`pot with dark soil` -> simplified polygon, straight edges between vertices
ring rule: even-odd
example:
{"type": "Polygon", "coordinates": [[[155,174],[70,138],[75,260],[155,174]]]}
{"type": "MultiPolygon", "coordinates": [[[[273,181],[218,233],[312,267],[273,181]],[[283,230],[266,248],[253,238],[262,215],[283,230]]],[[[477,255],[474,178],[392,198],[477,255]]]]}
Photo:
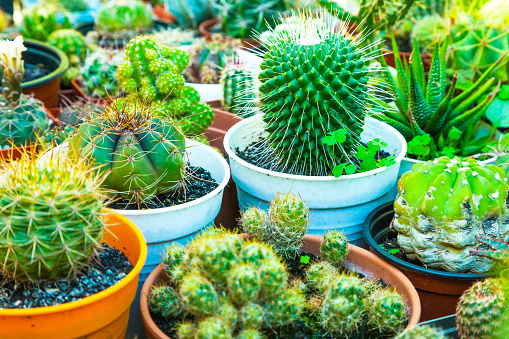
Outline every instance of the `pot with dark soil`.
{"type": "Polygon", "coordinates": [[[332,338],[336,337],[363,338],[392,338],[409,326],[414,326],[419,320],[420,306],[416,291],[401,272],[362,249],[348,244],[345,236],[336,232],[328,233],[325,237],[305,235],[309,222],[309,211],[300,198],[288,194],[278,196],[273,203],[268,217],[271,222],[266,223],[264,211],[254,208],[245,213],[242,222],[245,227],[248,223],[256,233],[256,238],[231,234],[221,229],[211,229],[186,248],[175,246],[168,249],[162,263],[150,276],[143,286],[141,304],[142,317],[148,338],[192,337],[201,333],[216,334],[222,338],[332,338]],[[271,232],[269,243],[261,242],[271,232]],[[278,223],[278,229],[269,223],[278,223]]]}
{"type": "Polygon", "coordinates": [[[0,189],[3,198],[0,219],[1,227],[4,231],[0,236],[0,281],[0,338],[91,338],[122,337],[126,331],[130,305],[134,299],[137,289],[139,273],[146,258],[146,244],[140,231],[127,219],[105,208],[105,190],[99,187],[103,178],[97,175],[91,175],[91,166],[54,155],[46,155],[38,159],[28,156],[16,161],[3,165],[0,189]]]}

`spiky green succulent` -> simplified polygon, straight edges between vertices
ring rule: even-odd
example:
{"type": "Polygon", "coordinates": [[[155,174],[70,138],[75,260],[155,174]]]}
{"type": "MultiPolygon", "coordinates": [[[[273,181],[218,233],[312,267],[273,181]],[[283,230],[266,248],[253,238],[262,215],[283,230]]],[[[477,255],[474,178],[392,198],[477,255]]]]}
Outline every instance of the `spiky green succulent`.
{"type": "Polygon", "coordinates": [[[240,63],[234,61],[227,64],[221,72],[221,77],[220,82],[223,87],[223,95],[222,104],[226,111],[245,117],[248,117],[252,115],[251,107],[253,107],[256,96],[250,90],[254,85],[254,81],[252,73],[246,66],[240,63]]]}
{"type": "Polygon", "coordinates": [[[492,270],[494,271],[498,271],[506,269],[509,265],[509,242],[501,240],[486,238],[487,237],[478,236],[476,238],[478,242],[478,248],[469,250],[469,254],[488,258],[495,261],[495,264],[492,270]]]}
{"type": "Polygon", "coordinates": [[[179,315],[182,311],[181,303],[178,295],[176,291],[171,287],[162,285],[163,286],[153,286],[150,291],[150,294],[148,299],[149,305],[151,309],[154,313],[158,314],[165,318],[171,318],[179,315]]]}
{"type": "Polygon", "coordinates": [[[3,165],[0,191],[2,195],[0,213],[0,268],[4,276],[20,281],[45,281],[75,277],[81,270],[87,266],[92,258],[101,249],[104,226],[101,217],[102,209],[104,205],[104,196],[101,190],[101,177],[93,174],[90,167],[81,162],[76,162],[52,154],[43,159],[37,159],[26,155],[20,160],[3,165]]]}
{"type": "Polygon", "coordinates": [[[416,44],[420,47],[420,51],[425,51],[429,52],[434,50],[437,39],[442,40],[448,34],[449,24],[447,20],[438,14],[431,14],[419,19],[413,26],[410,37],[411,41],[416,41],[416,44]]]}
{"type": "Polygon", "coordinates": [[[62,24],[58,25],[56,17],[56,13],[54,9],[49,7],[37,5],[38,6],[33,6],[23,11],[23,20],[21,30],[23,37],[30,39],[46,42],[51,34],[59,29],[71,29],[71,24],[68,17],[65,14],[62,24]]]}
{"type": "Polygon", "coordinates": [[[346,257],[348,253],[348,241],[346,236],[340,232],[336,231],[327,231],[324,236],[324,239],[321,245],[320,254],[322,258],[337,267],[341,266],[346,257]]]}
{"type": "Polygon", "coordinates": [[[84,101],[80,100],[72,103],[66,104],[66,107],[62,108],[60,112],[59,120],[62,125],[69,125],[73,127],[79,127],[83,122],[88,120],[95,115],[101,115],[105,113],[105,108],[101,105],[97,103],[90,101],[84,101]]]}
{"type": "Polygon", "coordinates": [[[366,302],[368,318],[367,326],[380,333],[398,333],[402,331],[408,318],[407,314],[406,305],[403,297],[394,290],[386,289],[379,289],[372,293],[371,294],[366,302]]]}
{"type": "Polygon", "coordinates": [[[65,53],[69,60],[70,65],[64,74],[62,79],[65,85],[69,85],[72,79],[78,76],[80,65],[85,59],[88,49],[85,37],[79,32],[73,29],[60,29],[50,34],[48,38],[48,44],[60,49],[65,53]]]}
{"type": "Polygon", "coordinates": [[[509,186],[504,180],[504,172],[495,165],[483,165],[472,159],[463,161],[458,158],[441,157],[435,160],[416,164],[411,171],[404,174],[397,185],[399,193],[394,204],[395,216],[393,223],[394,228],[398,233],[398,243],[410,260],[418,260],[430,268],[440,268],[450,272],[487,272],[493,267],[493,262],[487,258],[469,255],[469,250],[477,248],[476,236],[486,236],[497,239],[505,239],[509,234],[509,227],[505,222],[507,215],[507,193],[509,186]]]}
{"type": "Polygon", "coordinates": [[[101,172],[108,173],[103,185],[119,196],[137,204],[151,199],[159,194],[166,194],[178,188],[183,177],[184,165],[185,139],[177,127],[170,121],[154,117],[151,112],[153,108],[150,104],[143,104],[122,99],[117,99],[111,103],[105,115],[98,115],[81,124],[77,132],[69,141],[69,154],[85,158],[99,166],[101,172]]]}
{"type": "Polygon", "coordinates": [[[184,77],[180,74],[189,64],[189,53],[176,49],[172,49],[156,42],[153,38],[141,37],[133,38],[126,47],[124,59],[119,66],[117,79],[125,92],[130,93],[134,91],[145,101],[153,101],[156,115],[166,118],[172,116],[178,121],[183,132],[195,135],[200,134],[211,124],[214,116],[211,108],[206,104],[199,102],[200,98],[199,93],[191,87],[185,85],[184,77]]]}
{"type": "Polygon", "coordinates": [[[419,325],[421,326],[416,326],[412,328],[405,333],[397,337],[397,339],[446,339],[447,337],[440,331],[431,326],[427,325],[419,325]]]}
{"type": "Polygon", "coordinates": [[[299,196],[288,194],[278,194],[275,199],[271,202],[268,215],[262,210],[253,207],[244,212],[241,220],[241,224],[245,232],[252,235],[269,244],[277,251],[288,258],[296,255],[302,246],[302,242],[309,226],[309,209],[299,196]]]}
{"type": "Polygon", "coordinates": [[[324,293],[327,290],[329,282],[333,280],[338,274],[337,269],[330,263],[326,261],[319,261],[311,264],[306,270],[306,280],[309,287],[317,289],[324,293]]]}
{"type": "Polygon", "coordinates": [[[63,126],[54,126],[49,130],[40,136],[40,142],[44,144],[46,147],[50,148],[61,144],[71,137],[74,132],[74,128],[68,125],[63,126]]]}
{"type": "Polygon", "coordinates": [[[81,81],[85,94],[93,98],[108,98],[117,96],[119,89],[119,85],[116,80],[117,76],[117,67],[122,62],[123,58],[122,54],[115,50],[99,48],[95,51],[87,55],[83,63],[80,68],[81,81]]]}
{"type": "Polygon", "coordinates": [[[139,0],[112,0],[103,4],[100,9],[95,22],[95,28],[102,37],[123,40],[127,41],[134,36],[145,33],[152,27],[153,23],[152,12],[150,6],[145,4],[139,0]]]}

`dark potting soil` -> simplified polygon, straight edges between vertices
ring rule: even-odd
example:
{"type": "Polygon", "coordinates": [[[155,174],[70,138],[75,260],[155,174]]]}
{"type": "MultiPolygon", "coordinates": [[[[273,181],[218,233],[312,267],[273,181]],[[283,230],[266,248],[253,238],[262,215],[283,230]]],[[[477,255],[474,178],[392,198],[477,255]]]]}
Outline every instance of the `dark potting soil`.
{"type": "Polygon", "coordinates": [[[26,82],[41,78],[49,74],[51,72],[42,64],[36,64],[36,65],[25,63],[24,66],[25,70],[22,81],[23,83],[26,82]]]}
{"type": "Polygon", "coordinates": [[[116,209],[142,210],[149,209],[154,209],[174,206],[198,199],[208,194],[218,187],[220,185],[211,176],[208,171],[200,167],[190,166],[186,168],[187,175],[185,181],[181,187],[175,191],[169,194],[159,195],[149,201],[139,205],[126,199],[120,199],[108,205],[109,208],[116,209]]]}
{"type": "MultiPolygon", "coordinates": [[[[49,282],[36,283],[16,283],[12,280],[5,281],[0,284],[0,309],[5,308],[27,309],[30,308],[51,306],[79,300],[86,297],[96,294],[112,286],[124,278],[134,268],[128,260],[126,256],[120,251],[103,243],[103,249],[99,256],[99,260],[93,260],[88,267],[75,278],[71,280],[61,280],[49,282]]],[[[0,276],[0,281],[4,280],[1,274],[0,276]]]]}
{"type": "MultiPolygon", "coordinates": [[[[260,138],[259,141],[252,142],[243,150],[236,148],[234,153],[243,160],[251,164],[264,169],[282,173],[287,173],[287,169],[277,165],[281,162],[277,158],[277,156],[264,139],[260,138]]],[[[383,150],[381,150],[374,160],[383,159],[391,155],[391,154],[383,150]]],[[[354,156],[351,160],[355,163],[360,163],[354,156]]],[[[361,145],[367,147],[367,144],[361,142],[361,145]]],[[[319,174],[316,173],[310,173],[315,176],[319,174]]]]}

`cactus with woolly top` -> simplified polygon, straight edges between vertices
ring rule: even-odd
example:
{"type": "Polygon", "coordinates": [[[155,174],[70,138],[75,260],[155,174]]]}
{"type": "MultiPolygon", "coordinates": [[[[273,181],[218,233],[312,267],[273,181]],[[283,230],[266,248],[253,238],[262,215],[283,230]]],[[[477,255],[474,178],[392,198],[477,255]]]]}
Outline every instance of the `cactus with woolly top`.
{"type": "Polygon", "coordinates": [[[100,48],[95,51],[87,55],[80,69],[81,82],[83,86],[83,91],[89,96],[93,98],[104,98],[115,97],[119,90],[119,85],[116,80],[117,76],[117,68],[123,60],[123,55],[115,50],[109,50],[100,48]]]}
{"type": "Polygon", "coordinates": [[[245,232],[252,235],[269,244],[278,252],[286,257],[294,257],[301,248],[303,239],[309,226],[309,209],[299,196],[289,193],[285,194],[278,194],[275,199],[271,201],[268,215],[262,210],[252,207],[242,214],[241,224],[245,232]]]}
{"type": "Polygon", "coordinates": [[[103,38],[127,41],[135,36],[148,32],[153,25],[152,11],[149,5],[145,4],[140,0],[111,0],[103,4],[100,9],[96,19],[95,26],[96,30],[103,38]]]}
{"type": "Polygon", "coordinates": [[[226,111],[245,117],[253,115],[252,109],[256,96],[249,90],[254,84],[253,74],[246,66],[234,60],[226,65],[221,72],[220,82],[223,87],[223,93],[222,104],[226,111]]]}
{"type": "Polygon", "coordinates": [[[324,236],[324,239],[321,245],[320,256],[325,260],[337,267],[341,266],[346,257],[348,253],[348,241],[346,236],[340,232],[336,231],[327,231],[324,236]]]}
{"type": "Polygon", "coordinates": [[[52,33],[60,29],[71,29],[71,24],[68,17],[64,15],[63,23],[59,25],[57,22],[55,9],[43,6],[33,6],[23,11],[23,20],[21,29],[21,33],[24,38],[46,42],[52,33]]]}
{"type": "Polygon", "coordinates": [[[503,338],[502,334],[506,329],[508,319],[509,321],[508,310],[508,303],[502,280],[499,278],[490,278],[476,283],[462,295],[458,304],[456,314],[456,322],[458,333],[461,338],[503,338]]]}
{"type": "Polygon", "coordinates": [[[20,160],[3,164],[0,183],[1,201],[0,224],[3,230],[8,230],[0,234],[0,269],[5,277],[13,278],[18,281],[47,281],[74,277],[85,268],[101,248],[104,226],[101,216],[105,198],[101,187],[102,176],[91,174],[92,168],[82,162],[75,162],[65,157],[51,155],[41,160],[25,154],[20,160]]]}
{"type": "Polygon", "coordinates": [[[117,79],[125,92],[130,93],[134,91],[144,101],[155,101],[155,114],[164,118],[172,116],[177,120],[184,133],[195,135],[200,134],[211,124],[214,115],[212,109],[206,104],[199,102],[200,98],[199,93],[191,87],[184,85],[185,81],[181,73],[187,66],[189,62],[189,53],[176,49],[172,49],[159,43],[153,39],[141,36],[132,39],[126,47],[124,58],[118,67],[117,74],[117,79]],[[139,68],[138,65],[145,65],[139,68]]]}
{"type": "Polygon", "coordinates": [[[493,267],[493,261],[487,258],[469,255],[469,250],[476,249],[476,236],[486,236],[496,239],[505,239],[509,234],[509,226],[505,222],[508,216],[506,199],[509,187],[504,178],[504,172],[495,165],[483,165],[472,159],[462,161],[458,158],[441,157],[435,160],[416,164],[411,171],[404,174],[397,185],[399,193],[394,204],[395,216],[393,222],[394,229],[398,232],[397,242],[410,260],[418,260],[429,268],[435,269],[439,268],[451,272],[488,272],[493,267]]]}
{"type": "Polygon", "coordinates": [[[157,195],[169,193],[180,187],[184,172],[184,164],[185,140],[178,128],[169,121],[152,116],[152,106],[146,103],[132,102],[125,99],[117,99],[111,103],[104,115],[97,115],[82,123],[77,132],[69,141],[69,155],[85,158],[99,166],[101,172],[108,173],[103,185],[116,195],[138,205],[153,198],[157,195]]]}
{"type": "Polygon", "coordinates": [[[63,51],[69,59],[69,67],[64,74],[62,79],[65,86],[69,86],[72,79],[79,75],[80,64],[84,61],[88,51],[88,47],[84,36],[78,31],[71,29],[60,29],[49,35],[47,43],[63,51]]]}
{"type": "Polygon", "coordinates": [[[396,339],[446,339],[447,337],[440,331],[431,326],[427,325],[422,325],[418,326],[415,326],[405,333],[396,337],[396,339]]]}
{"type": "Polygon", "coordinates": [[[24,63],[22,59],[22,52],[26,50],[23,44],[23,38],[20,36],[12,41],[5,40],[0,42],[0,81],[2,97],[0,101],[0,146],[4,148],[28,144],[35,141],[38,135],[44,132],[49,126],[49,120],[42,102],[30,96],[25,96],[22,92],[21,84],[24,72],[24,63]]]}
{"type": "Polygon", "coordinates": [[[409,143],[408,154],[420,160],[431,160],[441,155],[453,156],[458,155],[466,157],[479,153],[484,146],[488,137],[471,140],[475,137],[477,125],[481,120],[486,110],[498,91],[498,87],[489,95],[496,78],[488,78],[492,72],[502,60],[498,60],[485,71],[478,81],[458,95],[455,95],[457,76],[455,75],[448,91],[446,76],[446,52],[447,44],[437,45],[434,50],[431,67],[427,83],[418,45],[415,40],[412,55],[412,61],[410,65],[402,65],[396,43],[393,38],[393,44],[397,73],[396,81],[392,76],[382,56],[380,60],[385,69],[384,76],[386,86],[389,92],[395,100],[396,109],[389,106],[377,118],[387,123],[398,130],[409,143]],[[476,101],[484,96],[486,98],[476,105],[476,101]]]}

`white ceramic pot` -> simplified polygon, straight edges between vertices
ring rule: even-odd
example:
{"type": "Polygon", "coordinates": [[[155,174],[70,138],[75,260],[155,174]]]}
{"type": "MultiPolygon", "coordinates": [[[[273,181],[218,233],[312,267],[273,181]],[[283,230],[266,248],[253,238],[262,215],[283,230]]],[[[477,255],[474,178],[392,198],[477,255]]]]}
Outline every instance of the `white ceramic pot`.
{"type": "Polygon", "coordinates": [[[295,193],[299,193],[303,200],[309,203],[311,224],[308,233],[323,235],[327,229],[335,229],[343,231],[351,242],[363,245],[362,225],[368,214],[376,207],[388,201],[388,194],[396,182],[401,161],[406,153],[407,145],[402,135],[395,129],[384,123],[372,118],[367,118],[364,131],[361,135],[361,139],[366,142],[375,138],[379,138],[387,143],[385,150],[396,156],[396,164],[390,167],[385,167],[363,173],[348,175],[337,178],[330,176],[308,176],[292,175],[263,169],[247,162],[238,157],[235,152],[236,148],[242,149],[260,138],[266,137],[267,133],[263,130],[264,124],[261,113],[239,122],[228,131],[224,140],[224,147],[229,157],[232,176],[237,186],[238,197],[241,210],[253,206],[268,210],[269,202],[275,198],[278,192],[285,193],[291,191],[295,193]]]}

